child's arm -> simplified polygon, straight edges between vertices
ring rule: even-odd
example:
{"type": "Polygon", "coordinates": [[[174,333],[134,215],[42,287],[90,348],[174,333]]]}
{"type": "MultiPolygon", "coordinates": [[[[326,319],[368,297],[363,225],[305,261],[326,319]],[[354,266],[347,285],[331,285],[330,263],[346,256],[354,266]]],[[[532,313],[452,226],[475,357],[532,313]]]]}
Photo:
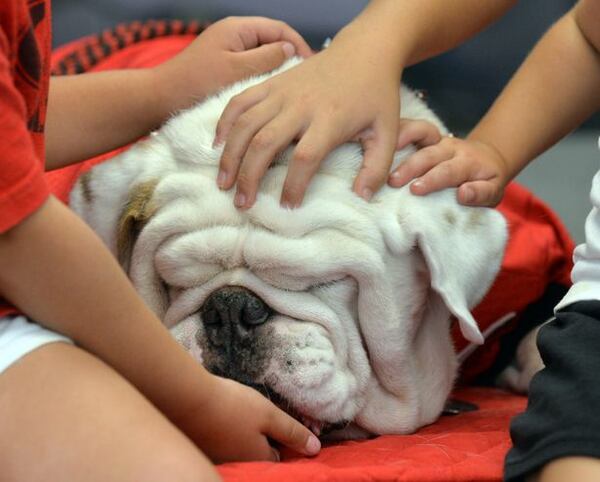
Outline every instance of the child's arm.
{"type": "Polygon", "coordinates": [[[177,56],[155,68],[130,70],[119,70],[97,73],[52,78],[51,83],[46,127],[47,169],[53,169],[70,164],[126,144],[150,132],[175,112],[218,91],[223,86],[251,75],[271,70],[293,54],[308,56],[312,52],[299,34],[283,22],[259,17],[243,18],[228,18],[210,26],[189,46],[177,56]]]}
{"type": "Polygon", "coordinates": [[[104,361],[127,379],[216,462],[228,460],[273,459],[274,455],[268,443],[269,437],[306,454],[315,454],[319,448],[318,440],[303,426],[281,411],[252,389],[211,375],[177,344],[157,318],[144,304],[113,257],[96,236],[76,215],[51,196],[43,206],[19,225],[0,235],[0,293],[34,320],[73,339],[75,343],[104,361]]]}
{"type": "Polygon", "coordinates": [[[600,107],[600,1],[582,0],[544,35],[487,114],[465,140],[446,138],[436,145],[422,149],[413,155],[393,173],[390,181],[393,186],[403,185],[415,177],[420,177],[410,186],[414,194],[425,194],[447,187],[459,186],[458,201],[465,204],[494,205],[501,199],[504,187],[529,162],[579,125],[600,107]]]}
{"type": "Polygon", "coordinates": [[[307,185],[325,156],[338,145],[352,139],[361,139],[365,152],[363,166],[354,184],[354,190],[367,199],[384,183],[388,175],[397,136],[399,112],[398,88],[404,67],[451,48],[489,24],[514,4],[516,0],[500,0],[485,2],[478,0],[373,0],[355,20],[337,34],[328,48],[294,68],[251,89],[232,99],[222,116],[217,128],[217,142],[226,141],[221,162],[220,188],[229,189],[237,182],[236,206],[246,208],[254,203],[259,182],[275,155],[295,139],[299,140],[289,167],[281,198],[283,204],[293,206],[301,204],[307,185]]]}

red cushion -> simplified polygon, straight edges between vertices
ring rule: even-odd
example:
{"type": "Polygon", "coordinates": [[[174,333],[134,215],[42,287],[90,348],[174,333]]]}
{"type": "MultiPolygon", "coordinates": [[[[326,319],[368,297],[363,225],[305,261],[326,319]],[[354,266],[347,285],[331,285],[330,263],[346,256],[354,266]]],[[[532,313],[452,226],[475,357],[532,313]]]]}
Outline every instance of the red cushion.
{"type": "Polygon", "coordinates": [[[500,481],[504,456],[510,446],[507,429],[510,419],[524,408],[526,399],[499,390],[468,388],[457,392],[456,396],[462,400],[466,400],[479,404],[480,410],[453,416],[445,416],[433,425],[423,428],[416,434],[405,436],[382,436],[371,440],[346,442],[325,447],[318,456],[312,459],[297,457],[284,451],[284,463],[247,463],[227,464],[220,467],[220,472],[227,482],[296,482],[313,481],[336,482],[396,481],[425,482],[500,481]]]}

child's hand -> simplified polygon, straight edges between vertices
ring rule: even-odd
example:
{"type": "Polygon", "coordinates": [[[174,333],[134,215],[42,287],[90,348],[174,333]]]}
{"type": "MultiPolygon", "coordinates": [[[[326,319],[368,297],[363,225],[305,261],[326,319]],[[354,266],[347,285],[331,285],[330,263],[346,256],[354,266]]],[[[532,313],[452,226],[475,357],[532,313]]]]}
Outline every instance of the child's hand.
{"type": "Polygon", "coordinates": [[[320,449],[320,441],[307,428],[278,408],[255,390],[231,380],[213,376],[210,387],[206,387],[207,401],[187,414],[184,419],[175,421],[214,463],[221,463],[231,461],[267,460],[276,461],[280,458],[277,450],[269,445],[269,439],[305,455],[316,455],[320,449]]]}
{"type": "Polygon", "coordinates": [[[465,205],[494,206],[499,203],[503,195],[504,188],[510,179],[506,162],[496,149],[488,144],[473,140],[467,140],[451,137],[443,137],[440,142],[423,148],[410,156],[390,175],[389,184],[394,187],[401,187],[416,178],[410,187],[412,194],[423,195],[449,187],[458,187],[457,196],[458,202],[465,205]]]}
{"type": "Polygon", "coordinates": [[[398,125],[398,133],[396,145],[396,150],[400,150],[409,145],[412,144],[419,148],[430,146],[440,142],[443,137],[436,126],[430,122],[425,120],[415,119],[401,118],[398,125]]]}
{"type": "Polygon", "coordinates": [[[292,142],[297,140],[281,195],[281,204],[292,207],[300,205],[309,182],[328,153],[341,143],[359,138],[364,148],[363,165],[354,183],[354,191],[368,200],[387,178],[396,143],[399,114],[399,95],[400,69],[397,58],[391,61],[381,52],[374,53],[374,46],[366,39],[347,39],[339,35],[327,49],[309,58],[301,64],[242,93],[231,100],[218,123],[215,144],[225,142],[218,181],[220,189],[229,189],[237,182],[236,207],[249,208],[254,202],[260,181],[275,156],[292,142]]]}
{"type": "Polygon", "coordinates": [[[229,17],[210,26],[182,52],[170,60],[156,67],[158,89],[164,96],[166,112],[170,112],[190,106],[193,102],[215,93],[226,85],[250,76],[273,70],[293,55],[308,56],[312,53],[310,47],[296,31],[283,22],[261,17],[229,17]]]}

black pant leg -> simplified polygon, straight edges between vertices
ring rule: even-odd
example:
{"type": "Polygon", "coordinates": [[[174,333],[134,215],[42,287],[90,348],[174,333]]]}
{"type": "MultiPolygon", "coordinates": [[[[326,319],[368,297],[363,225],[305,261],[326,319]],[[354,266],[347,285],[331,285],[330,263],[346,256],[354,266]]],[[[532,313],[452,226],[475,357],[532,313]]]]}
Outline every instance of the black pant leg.
{"type": "Polygon", "coordinates": [[[584,301],[570,305],[556,314],[556,319],[543,326],[538,336],[538,346],[546,367],[534,377],[531,383],[527,410],[512,420],[510,431],[513,445],[506,458],[505,467],[505,480],[513,482],[520,480],[526,475],[555,459],[566,456],[590,456],[600,458],[600,301],[584,301]]]}

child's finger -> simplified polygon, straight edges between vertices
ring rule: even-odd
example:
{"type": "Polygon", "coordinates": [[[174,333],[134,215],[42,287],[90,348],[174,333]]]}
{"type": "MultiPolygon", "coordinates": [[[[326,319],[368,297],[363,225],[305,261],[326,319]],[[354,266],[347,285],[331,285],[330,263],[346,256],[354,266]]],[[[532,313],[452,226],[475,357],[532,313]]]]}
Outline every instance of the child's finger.
{"type": "Polygon", "coordinates": [[[284,184],[280,201],[283,206],[293,207],[297,207],[301,204],[310,181],[318,170],[321,163],[326,156],[341,142],[338,138],[338,134],[332,130],[332,123],[314,122],[302,136],[294,150],[291,161],[289,162],[288,171],[284,184]]]}
{"type": "Polygon", "coordinates": [[[369,201],[373,195],[385,182],[388,176],[395,149],[397,136],[396,123],[377,120],[373,130],[373,137],[363,140],[364,157],[363,164],[354,182],[354,191],[360,196],[369,201]]]}
{"type": "Polygon", "coordinates": [[[453,157],[454,151],[445,147],[440,144],[435,144],[431,146],[426,147],[407,157],[391,174],[388,181],[392,187],[402,187],[410,181],[424,175],[440,163],[447,161],[453,157]]]}
{"type": "MultiPolygon", "coordinates": [[[[228,136],[229,132],[239,117],[253,106],[264,100],[268,94],[268,89],[262,84],[252,87],[237,95],[231,98],[224,110],[217,124],[215,134],[214,145],[218,145],[225,141],[228,136]]],[[[260,126],[255,129],[258,130],[260,126]]]]}
{"type": "Polygon", "coordinates": [[[464,183],[460,186],[457,192],[457,199],[460,204],[471,206],[487,206],[491,207],[495,206],[501,201],[503,193],[497,182],[489,180],[481,180],[464,183]]]}
{"type": "Polygon", "coordinates": [[[292,43],[285,41],[276,42],[267,44],[237,54],[243,60],[245,65],[248,69],[247,75],[260,74],[271,71],[278,67],[286,60],[296,54],[296,48],[292,43]]]}
{"type": "Polygon", "coordinates": [[[270,422],[265,431],[265,435],[279,443],[295,451],[309,456],[313,456],[318,454],[321,448],[321,444],[319,440],[309,429],[287,414],[277,409],[270,418],[270,422]]]}
{"type": "Polygon", "coordinates": [[[470,169],[468,164],[452,158],[451,160],[439,163],[422,176],[416,179],[410,186],[410,190],[413,194],[422,195],[441,190],[445,188],[456,187],[460,186],[461,184],[470,180],[470,169]]]}
{"type": "Polygon", "coordinates": [[[240,29],[240,35],[246,49],[252,49],[258,46],[275,42],[284,41],[290,42],[294,47],[297,54],[303,57],[307,57],[311,55],[311,51],[310,47],[298,32],[284,22],[263,17],[241,17],[240,20],[246,23],[248,28],[244,29],[240,29]]]}
{"type": "Polygon", "coordinates": [[[248,145],[237,175],[237,190],[235,200],[236,208],[249,208],[254,204],[258,187],[262,178],[277,154],[288,146],[297,135],[299,128],[297,115],[289,110],[275,117],[255,134],[248,145]]]}
{"type": "Polygon", "coordinates": [[[240,115],[235,121],[229,132],[221,157],[219,167],[219,174],[217,182],[221,189],[230,189],[236,180],[242,159],[257,132],[272,120],[279,112],[279,106],[272,102],[261,102],[240,115]]]}
{"type": "Polygon", "coordinates": [[[400,150],[410,144],[413,144],[419,147],[425,147],[431,145],[436,144],[440,141],[442,136],[436,126],[426,121],[418,120],[400,119],[398,129],[398,135],[396,147],[396,150],[400,150]]]}

